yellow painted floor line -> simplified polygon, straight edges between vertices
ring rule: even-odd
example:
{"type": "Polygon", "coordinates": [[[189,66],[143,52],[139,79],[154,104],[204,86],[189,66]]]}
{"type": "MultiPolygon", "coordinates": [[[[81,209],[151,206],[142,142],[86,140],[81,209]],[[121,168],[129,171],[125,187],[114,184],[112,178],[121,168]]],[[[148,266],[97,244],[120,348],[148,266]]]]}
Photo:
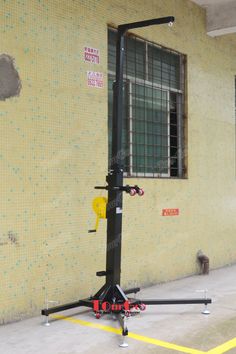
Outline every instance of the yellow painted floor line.
{"type": "MultiPolygon", "coordinates": [[[[221,354],[226,352],[234,348],[236,348],[236,338],[233,339],[207,352],[207,354],[221,354]]],[[[236,349],[235,352],[236,354],[236,349]]]]}
{"type": "MultiPolygon", "coordinates": [[[[207,353],[202,351],[182,346],[171,343],[148,337],[129,332],[129,338],[133,338],[133,339],[147,343],[148,343],[161,347],[174,350],[174,351],[178,351],[180,353],[196,354],[200,354],[207,353]]],[[[116,334],[121,335],[122,333],[121,329],[118,329],[110,326],[106,326],[101,324],[90,322],[78,319],[76,319],[72,317],[68,317],[60,315],[53,315],[51,318],[64,320],[75,324],[80,324],[80,325],[89,327],[103,330],[109,332],[115,333],[116,334]]],[[[211,352],[210,354],[216,354],[212,352],[211,352]]]]}

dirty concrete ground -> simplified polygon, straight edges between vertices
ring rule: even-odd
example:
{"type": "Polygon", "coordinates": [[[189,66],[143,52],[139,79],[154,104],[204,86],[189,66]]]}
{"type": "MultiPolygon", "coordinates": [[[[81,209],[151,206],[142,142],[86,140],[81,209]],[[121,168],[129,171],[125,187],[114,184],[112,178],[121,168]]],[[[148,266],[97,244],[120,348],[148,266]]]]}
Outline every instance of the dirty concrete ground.
{"type": "MultiPolygon", "coordinates": [[[[0,327],[0,354],[70,354],[111,353],[116,354],[124,351],[137,354],[146,353],[150,354],[199,353],[211,351],[210,354],[220,354],[226,352],[230,354],[236,354],[236,342],[229,348],[218,348],[222,344],[236,337],[236,265],[212,271],[206,276],[199,275],[143,289],[138,295],[139,298],[192,298],[205,296],[197,290],[208,289],[208,296],[212,298],[213,302],[209,307],[211,315],[202,315],[203,305],[188,305],[148,306],[146,310],[138,315],[129,319],[128,324],[129,331],[138,335],[156,339],[181,346],[176,349],[171,349],[165,344],[161,346],[145,341],[129,338],[125,341],[130,345],[126,348],[119,348],[122,337],[115,333],[111,333],[101,329],[93,328],[65,320],[52,319],[49,327],[42,326],[43,318],[37,317],[0,327]],[[211,350],[217,347],[216,351],[211,350]]],[[[119,328],[119,324],[109,315],[103,316],[100,320],[95,319],[91,311],[82,308],[65,311],[61,314],[70,318],[82,320],[115,328],[119,328]]]]}

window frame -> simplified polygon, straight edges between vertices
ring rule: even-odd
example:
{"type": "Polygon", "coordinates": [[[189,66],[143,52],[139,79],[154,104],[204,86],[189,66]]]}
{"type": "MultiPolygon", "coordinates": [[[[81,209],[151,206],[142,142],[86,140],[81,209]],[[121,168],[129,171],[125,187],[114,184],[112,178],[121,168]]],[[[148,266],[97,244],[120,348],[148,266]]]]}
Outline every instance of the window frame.
{"type": "MultiPolygon", "coordinates": [[[[129,38],[133,38],[137,41],[143,42],[145,45],[145,66],[144,79],[125,74],[123,74],[124,79],[128,85],[129,88],[128,93],[128,107],[127,116],[129,127],[127,145],[129,149],[129,158],[128,171],[124,171],[124,176],[131,178],[156,178],[179,179],[184,179],[186,175],[185,159],[184,152],[186,148],[186,144],[185,133],[186,129],[185,124],[186,96],[186,77],[187,73],[186,66],[186,55],[171,49],[167,48],[128,32],[127,34],[129,38]],[[133,158],[133,145],[134,147],[133,138],[132,127],[134,119],[132,115],[132,84],[138,85],[142,85],[149,88],[156,89],[166,92],[168,96],[168,111],[167,115],[168,127],[167,137],[168,143],[168,155],[167,159],[168,163],[168,173],[163,173],[133,172],[133,166],[132,162],[133,158]],[[148,74],[149,76],[149,55],[148,48],[150,45],[159,49],[179,56],[179,89],[154,82],[149,81],[148,74]],[[170,148],[171,148],[170,141],[170,94],[172,93],[176,94],[176,101],[177,115],[176,119],[177,125],[177,152],[176,156],[178,169],[177,176],[171,176],[171,160],[172,158],[170,148]]],[[[108,68],[108,80],[112,77],[115,81],[115,71],[109,70],[108,68]]],[[[108,27],[108,31],[116,32],[116,29],[108,27]]]]}

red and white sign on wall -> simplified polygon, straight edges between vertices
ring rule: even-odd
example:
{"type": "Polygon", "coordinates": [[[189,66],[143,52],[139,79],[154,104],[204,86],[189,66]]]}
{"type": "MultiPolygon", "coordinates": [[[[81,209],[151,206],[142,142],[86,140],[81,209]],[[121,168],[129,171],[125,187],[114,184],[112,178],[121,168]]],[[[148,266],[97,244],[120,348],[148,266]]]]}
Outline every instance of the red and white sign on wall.
{"type": "Polygon", "coordinates": [[[162,209],[162,216],[178,216],[179,214],[179,209],[177,208],[175,209],[162,209]]]}
{"type": "Polygon", "coordinates": [[[84,47],[84,58],[85,62],[91,62],[89,63],[99,64],[100,62],[100,54],[98,49],[89,47],[85,46],[87,47],[84,47]]]}
{"type": "Polygon", "coordinates": [[[89,71],[87,71],[87,84],[89,87],[102,88],[103,88],[104,84],[103,73],[99,72],[89,71]]]}

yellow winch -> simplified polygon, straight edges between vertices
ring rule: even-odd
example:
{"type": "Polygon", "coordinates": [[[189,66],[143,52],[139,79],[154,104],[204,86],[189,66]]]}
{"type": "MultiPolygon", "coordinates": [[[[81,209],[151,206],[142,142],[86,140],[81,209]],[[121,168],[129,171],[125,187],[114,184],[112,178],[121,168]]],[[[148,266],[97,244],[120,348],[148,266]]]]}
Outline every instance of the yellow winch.
{"type": "Polygon", "coordinates": [[[106,219],[106,209],[107,203],[108,201],[106,197],[95,197],[92,203],[92,207],[96,215],[96,220],[95,229],[91,230],[88,231],[91,232],[97,232],[97,231],[99,224],[100,219],[106,219]]]}

